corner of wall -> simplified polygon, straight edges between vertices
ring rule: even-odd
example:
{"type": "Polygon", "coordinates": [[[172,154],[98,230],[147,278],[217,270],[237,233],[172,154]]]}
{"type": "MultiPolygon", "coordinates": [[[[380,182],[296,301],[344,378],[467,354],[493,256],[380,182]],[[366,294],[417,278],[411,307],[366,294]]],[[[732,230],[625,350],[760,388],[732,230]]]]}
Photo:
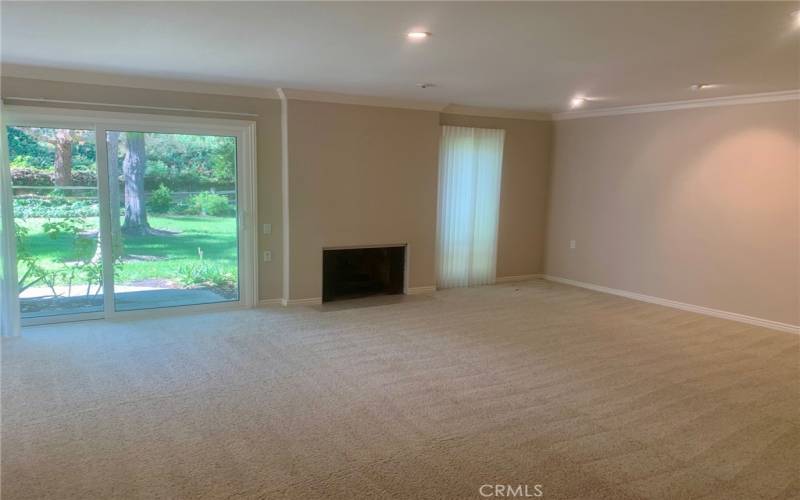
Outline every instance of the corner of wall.
{"type": "Polygon", "coordinates": [[[290,262],[291,258],[290,249],[290,228],[289,205],[289,153],[288,146],[289,142],[288,137],[288,100],[283,89],[279,88],[278,92],[281,102],[281,150],[282,155],[281,164],[282,213],[282,224],[283,228],[282,241],[282,297],[283,301],[290,301],[290,262]]]}

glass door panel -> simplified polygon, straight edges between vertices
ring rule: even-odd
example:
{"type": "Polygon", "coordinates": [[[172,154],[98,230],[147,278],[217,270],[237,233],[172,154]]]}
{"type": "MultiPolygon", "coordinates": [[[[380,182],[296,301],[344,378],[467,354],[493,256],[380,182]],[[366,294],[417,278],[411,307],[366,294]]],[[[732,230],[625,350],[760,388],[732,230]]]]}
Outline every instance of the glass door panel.
{"type": "Polygon", "coordinates": [[[103,266],[99,228],[98,179],[94,130],[63,129],[11,126],[6,128],[11,172],[20,307],[22,319],[96,312],[103,311],[103,266]]]}
{"type": "Polygon", "coordinates": [[[235,137],[126,131],[106,131],[110,193],[112,243],[114,254],[114,302],[116,311],[123,311],[213,303],[239,300],[239,232],[237,212],[237,146],[235,137]]]}

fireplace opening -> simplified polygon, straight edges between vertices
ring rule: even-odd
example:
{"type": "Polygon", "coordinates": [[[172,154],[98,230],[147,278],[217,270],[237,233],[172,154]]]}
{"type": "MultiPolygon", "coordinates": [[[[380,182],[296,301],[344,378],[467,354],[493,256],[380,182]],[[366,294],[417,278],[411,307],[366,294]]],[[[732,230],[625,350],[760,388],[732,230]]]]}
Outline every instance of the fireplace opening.
{"type": "Polygon", "coordinates": [[[389,247],[374,247],[335,249],[323,249],[323,302],[364,297],[373,295],[404,294],[405,256],[406,246],[391,246],[389,247]]]}

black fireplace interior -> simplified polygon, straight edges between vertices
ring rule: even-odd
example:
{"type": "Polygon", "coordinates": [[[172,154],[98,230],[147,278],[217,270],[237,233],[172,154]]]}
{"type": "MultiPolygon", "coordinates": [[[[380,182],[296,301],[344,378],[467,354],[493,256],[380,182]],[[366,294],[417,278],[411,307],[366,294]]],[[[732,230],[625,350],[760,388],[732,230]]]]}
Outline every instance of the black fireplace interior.
{"type": "Polygon", "coordinates": [[[405,246],[388,247],[335,249],[323,249],[323,302],[345,299],[364,297],[372,295],[397,294],[404,293],[405,246]]]}

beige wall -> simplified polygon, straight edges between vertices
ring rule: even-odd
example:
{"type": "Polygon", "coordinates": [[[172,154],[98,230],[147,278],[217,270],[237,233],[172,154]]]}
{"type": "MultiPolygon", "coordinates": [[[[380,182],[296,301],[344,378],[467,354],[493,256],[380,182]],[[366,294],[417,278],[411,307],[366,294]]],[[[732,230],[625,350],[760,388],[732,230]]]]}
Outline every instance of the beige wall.
{"type": "Polygon", "coordinates": [[[543,273],[543,261],[547,200],[550,166],[550,153],[552,145],[552,122],[544,121],[442,114],[439,123],[446,125],[505,129],[505,135],[498,237],[497,277],[506,277],[543,273]]]}
{"type": "MultiPolygon", "coordinates": [[[[282,263],[281,175],[281,104],[279,100],[145,89],[124,87],[70,83],[8,77],[2,77],[0,89],[4,100],[12,97],[25,98],[40,98],[122,105],[167,107],[257,114],[257,117],[244,117],[240,119],[255,120],[257,129],[258,197],[258,218],[260,223],[273,223],[272,235],[265,235],[259,230],[259,248],[272,250],[272,261],[268,263],[259,262],[259,294],[261,299],[280,298],[282,291],[281,267],[282,263]]],[[[93,109],[104,111],[133,111],[129,108],[116,108],[107,106],[63,105],[48,103],[47,106],[93,109]]],[[[193,116],[215,116],[214,114],[170,111],[161,114],[193,116]]],[[[8,100],[8,104],[27,104],[43,106],[43,103],[19,102],[8,100]]],[[[151,114],[159,114],[154,110],[144,109],[135,111],[151,114]]],[[[241,118],[227,115],[215,115],[221,118],[241,118]]]]}
{"type": "Polygon", "coordinates": [[[321,297],[322,247],[337,246],[408,243],[409,287],[435,285],[435,246],[439,127],[437,112],[303,101],[288,101],[290,253],[290,299],[321,297]]]}
{"type": "MultiPolygon", "coordinates": [[[[428,111],[293,100],[287,104],[289,234],[289,297],[296,300],[321,296],[321,248],[328,246],[395,243],[409,243],[409,287],[434,286],[438,158],[440,124],[447,124],[506,129],[498,251],[498,277],[540,273],[542,268],[545,204],[552,125],[548,122],[455,115],[428,111]]],[[[276,99],[219,95],[2,77],[2,98],[36,98],[109,104],[119,107],[15,101],[7,103],[116,111],[132,111],[122,106],[155,106],[256,114],[258,159],[258,224],[272,223],[272,236],[259,233],[260,249],[273,251],[271,263],[259,262],[260,299],[273,299],[283,297],[283,259],[281,103],[276,99]]],[[[205,112],[163,111],[167,115],[216,116],[205,112]]],[[[140,112],[159,114],[154,109],[140,112]]]]}
{"type": "Polygon", "coordinates": [[[436,283],[435,262],[440,124],[506,129],[498,249],[498,277],[541,273],[552,125],[547,122],[441,114],[437,112],[291,100],[288,104],[290,255],[290,298],[295,299],[320,297],[321,292],[322,248],[332,246],[409,243],[409,287],[432,286],[436,283]]]}
{"type": "Polygon", "coordinates": [[[799,324],[798,301],[799,255],[798,182],[800,131],[800,102],[787,102],[739,105],[560,121],[556,123],[546,261],[546,274],[791,324],[799,324]],[[570,251],[569,240],[576,240],[577,248],[570,251]]]}
{"type": "MultiPolygon", "coordinates": [[[[408,242],[411,288],[435,284],[435,243],[439,124],[506,129],[498,252],[498,277],[545,272],[552,275],[792,324],[798,324],[799,225],[798,186],[800,115],[798,101],[730,106],[550,122],[443,114],[437,112],[291,100],[288,104],[288,182],[290,226],[290,298],[319,298],[321,286],[321,248],[329,246],[408,242]],[[577,249],[569,250],[570,239],[577,240],[577,249]]],[[[259,223],[271,222],[273,235],[259,234],[261,250],[271,249],[273,262],[259,264],[260,299],[281,298],[283,257],[281,107],[279,100],[46,81],[3,77],[1,96],[98,102],[119,105],[158,106],[257,114],[259,223]]],[[[215,116],[204,113],[180,112],[188,116],[215,116]]],[[[100,110],[130,110],[103,106],[100,110]]]]}

